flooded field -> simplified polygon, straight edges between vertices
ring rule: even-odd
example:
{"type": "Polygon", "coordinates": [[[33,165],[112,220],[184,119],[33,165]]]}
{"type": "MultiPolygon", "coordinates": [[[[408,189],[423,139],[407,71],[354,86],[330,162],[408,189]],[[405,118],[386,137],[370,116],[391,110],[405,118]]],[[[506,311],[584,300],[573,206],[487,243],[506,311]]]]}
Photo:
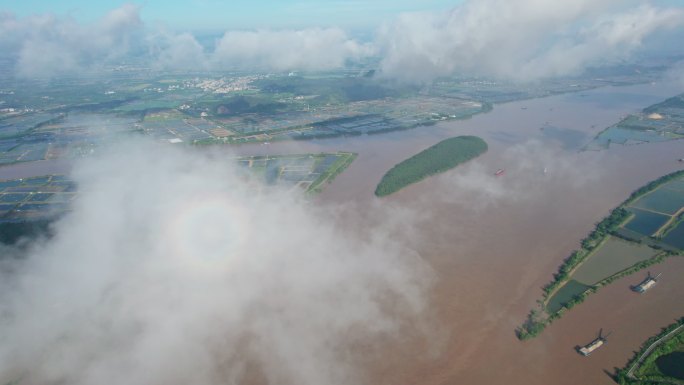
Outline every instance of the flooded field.
{"type": "MultiPolygon", "coordinates": [[[[404,236],[433,269],[436,278],[430,293],[430,304],[422,325],[402,325],[399,338],[371,342],[382,354],[370,354],[366,346],[358,346],[352,355],[364,367],[365,379],[371,384],[540,384],[614,384],[605,372],[623,366],[643,341],[683,313],[684,279],[684,258],[672,257],[656,268],[667,273],[647,296],[639,296],[628,289],[642,278],[631,276],[615,281],[552,324],[536,339],[520,343],[513,332],[540,296],[542,287],[561,263],[595,225],[635,189],[660,176],[683,167],[677,160],[684,154],[684,140],[621,147],[616,146],[604,151],[576,151],[582,132],[588,139],[627,115],[682,91],[651,84],[618,88],[608,88],[498,105],[489,113],[465,120],[380,135],[242,146],[218,150],[240,155],[289,154],[346,151],[358,153],[357,160],[314,200],[315,204],[340,209],[341,225],[364,234],[364,229],[383,220],[376,216],[378,207],[398,208],[412,214],[404,236]],[[487,141],[490,150],[475,160],[436,177],[428,178],[384,199],[375,198],[373,192],[382,175],[396,163],[444,139],[459,135],[478,135],[487,141]],[[600,328],[613,333],[608,344],[590,357],[580,357],[573,347],[593,339],[600,328]],[[542,128],[551,125],[564,130],[547,135],[542,128]],[[497,169],[507,170],[502,177],[493,176],[497,169]]],[[[0,167],[0,177],[30,173],[26,166],[19,167],[0,167]]]]}

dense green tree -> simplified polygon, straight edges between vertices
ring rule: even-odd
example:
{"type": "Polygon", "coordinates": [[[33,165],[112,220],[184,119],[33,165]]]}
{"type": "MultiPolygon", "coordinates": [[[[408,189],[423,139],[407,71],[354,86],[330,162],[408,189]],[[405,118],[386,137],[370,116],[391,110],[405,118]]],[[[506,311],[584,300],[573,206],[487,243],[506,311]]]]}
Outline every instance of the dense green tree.
{"type": "Polygon", "coordinates": [[[487,150],[487,143],[477,136],[459,136],[444,140],[396,165],[385,174],[375,190],[375,194],[380,197],[394,193],[402,188],[419,181],[431,175],[443,172],[478,156],[487,150]]]}

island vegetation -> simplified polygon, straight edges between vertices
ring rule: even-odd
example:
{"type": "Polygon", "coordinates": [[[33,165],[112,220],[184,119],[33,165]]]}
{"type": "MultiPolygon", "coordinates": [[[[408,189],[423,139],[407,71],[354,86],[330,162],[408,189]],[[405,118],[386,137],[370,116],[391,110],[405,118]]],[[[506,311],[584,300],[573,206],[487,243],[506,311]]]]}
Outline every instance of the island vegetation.
{"type": "MultiPolygon", "coordinates": [[[[546,326],[562,316],[564,312],[583,302],[588,295],[595,292],[601,287],[611,283],[615,280],[631,274],[663,261],[666,257],[679,254],[680,250],[660,241],[661,236],[654,236],[637,239],[628,236],[622,227],[633,215],[627,208],[641,197],[678,178],[684,176],[684,169],[666,175],[643,186],[633,192],[628,199],[612,211],[609,215],[596,225],[594,230],[587,237],[582,240],[580,249],[572,252],[563,262],[553,276],[553,280],[542,288],[543,292],[542,298],[537,301],[538,307],[530,311],[524,323],[515,330],[519,339],[524,340],[535,337],[543,331],[546,326]],[[560,310],[550,310],[548,306],[553,296],[567,284],[572,282],[572,274],[611,237],[619,238],[637,244],[644,244],[657,251],[653,257],[639,262],[628,268],[617,272],[584,289],[562,304],[560,310]]],[[[679,224],[679,216],[673,222],[679,224]]],[[[670,230],[671,224],[666,227],[670,230]]]]}
{"type": "Polygon", "coordinates": [[[488,147],[484,140],[475,136],[459,136],[444,140],[413,156],[397,164],[385,174],[375,190],[375,195],[380,197],[389,195],[409,185],[420,181],[425,178],[445,171],[474,158],[485,152],[488,147]]]}

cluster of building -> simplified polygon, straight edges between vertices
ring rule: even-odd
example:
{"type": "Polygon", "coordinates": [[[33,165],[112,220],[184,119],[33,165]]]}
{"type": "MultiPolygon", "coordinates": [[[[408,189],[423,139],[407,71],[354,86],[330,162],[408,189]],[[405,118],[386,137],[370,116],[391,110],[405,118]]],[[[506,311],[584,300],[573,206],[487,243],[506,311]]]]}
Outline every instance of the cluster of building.
{"type": "Polygon", "coordinates": [[[217,94],[224,94],[239,91],[250,90],[255,88],[251,83],[256,80],[263,78],[263,75],[251,75],[249,76],[244,76],[235,78],[207,79],[199,80],[194,83],[193,86],[201,89],[205,92],[209,92],[217,94]]]}

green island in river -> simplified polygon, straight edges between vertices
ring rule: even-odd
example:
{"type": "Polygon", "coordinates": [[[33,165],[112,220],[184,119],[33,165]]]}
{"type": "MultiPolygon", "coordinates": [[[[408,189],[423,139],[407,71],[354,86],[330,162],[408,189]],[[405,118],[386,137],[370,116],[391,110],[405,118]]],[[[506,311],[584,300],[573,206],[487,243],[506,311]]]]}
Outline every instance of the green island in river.
{"type": "Polygon", "coordinates": [[[389,195],[409,185],[420,181],[429,176],[443,172],[478,156],[487,151],[487,143],[481,138],[474,136],[459,136],[444,140],[397,164],[385,174],[375,190],[375,195],[379,197],[389,195]]]}

